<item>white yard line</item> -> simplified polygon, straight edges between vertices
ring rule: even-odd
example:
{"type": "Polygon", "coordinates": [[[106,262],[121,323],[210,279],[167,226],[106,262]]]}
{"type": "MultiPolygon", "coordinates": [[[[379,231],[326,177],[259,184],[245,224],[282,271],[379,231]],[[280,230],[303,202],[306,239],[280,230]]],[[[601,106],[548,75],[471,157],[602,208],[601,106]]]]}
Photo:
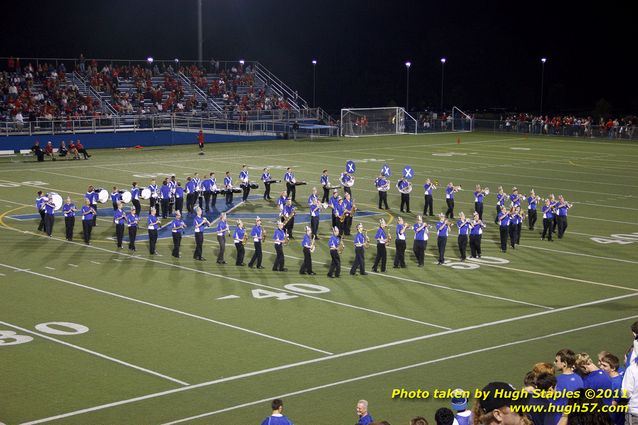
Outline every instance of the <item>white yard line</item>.
{"type": "MultiPolygon", "coordinates": [[[[293,363],[271,368],[250,372],[239,375],[209,381],[191,385],[187,387],[173,389],[96,406],[24,423],[21,425],[32,425],[79,415],[146,400],[200,388],[207,387],[226,382],[234,381],[316,363],[347,357],[363,353],[447,335],[461,333],[492,326],[556,313],[618,300],[630,297],[638,296],[638,294],[629,294],[621,296],[609,298],[547,311],[540,312],[466,327],[388,343],[337,354],[330,356],[293,363]]],[[[437,359],[422,363],[426,364],[477,353],[465,351],[462,353],[437,359]]],[[[481,349],[486,351],[507,346],[505,343],[481,349]]],[[[602,326],[615,321],[610,321],[576,329],[580,330],[591,327],[602,326]]],[[[614,320],[622,321],[638,317],[637,315],[614,320]]],[[[508,344],[528,342],[527,339],[520,342],[513,342],[508,344]]],[[[557,333],[549,336],[561,334],[557,333]]],[[[570,332],[569,330],[561,333],[570,332]]],[[[530,341],[535,339],[531,337],[530,341]]],[[[540,339],[544,337],[536,337],[540,339]]]]}
{"type": "MultiPolygon", "coordinates": [[[[79,287],[103,294],[167,311],[189,317],[248,333],[269,339],[299,347],[327,355],[331,355],[333,353],[281,338],[248,329],[202,316],[141,300],[116,293],[96,288],[53,276],[30,271],[26,273],[52,280],[62,283],[79,287]]],[[[17,268],[12,266],[0,263],[0,267],[16,270],[17,268]]]]}
{"type": "Polygon", "coordinates": [[[10,323],[2,321],[0,321],[0,324],[20,330],[22,333],[26,333],[69,347],[115,363],[152,375],[153,375],[172,382],[177,383],[183,386],[190,386],[188,383],[154,371],[106,355],[60,340],[44,334],[32,331],[10,323]]]}
{"type": "Polygon", "coordinates": [[[627,263],[632,264],[638,264],[638,261],[629,260],[616,258],[612,257],[607,257],[599,256],[591,254],[582,253],[567,251],[557,250],[548,248],[526,245],[519,245],[518,248],[529,249],[534,249],[552,252],[568,255],[580,256],[599,259],[609,261],[614,261],[627,263]]]}

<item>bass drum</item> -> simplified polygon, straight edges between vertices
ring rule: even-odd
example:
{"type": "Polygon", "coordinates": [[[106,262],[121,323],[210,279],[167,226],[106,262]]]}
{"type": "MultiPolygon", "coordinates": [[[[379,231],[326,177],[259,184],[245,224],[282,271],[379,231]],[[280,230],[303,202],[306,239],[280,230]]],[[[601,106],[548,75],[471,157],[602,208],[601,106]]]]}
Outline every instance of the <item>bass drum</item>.
{"type": "Polygon", "coordinates": [[[98,194],[98,201],[101,203],[105,203],[108,201],[109,197],[109,193],[106,189],[102,189],[98,194]]]}
{"type": "Polygon", "coordinates": [[[63,203],[63,199],[62,198],[58,193],[52,192],[51,191],[50,195],[53,202],[55,206],[54,205],[54,210],[57,211],[61,209],[63,203]]]}
{"type": "Polygon", "coordinates": [[[125,203],[125,204],[128,203],[132,200],[132,193],[126,190],[121,194],[122,202],[125,203]]]}
{"type": "Polygon", "coordinates": [[[145,200],[146,200],[150,199],[151,195],[151,190],[147,188],[143,188],[141,192],[141,198],[145,200]]]}

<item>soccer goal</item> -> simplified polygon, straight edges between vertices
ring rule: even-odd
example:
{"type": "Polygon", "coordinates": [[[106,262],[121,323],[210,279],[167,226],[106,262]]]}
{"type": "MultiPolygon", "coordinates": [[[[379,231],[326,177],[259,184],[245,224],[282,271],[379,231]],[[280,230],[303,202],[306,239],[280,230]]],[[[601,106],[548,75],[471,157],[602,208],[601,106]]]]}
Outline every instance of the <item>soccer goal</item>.
{"type": "Polygon", "coordinates": [[[401,107],[387,107],[383,108],[345,108],[341,110],[341,136],[352,137],[382,135],[411,134],[416,134],[417,130],[417,120],[413,117],[401,107]]]}

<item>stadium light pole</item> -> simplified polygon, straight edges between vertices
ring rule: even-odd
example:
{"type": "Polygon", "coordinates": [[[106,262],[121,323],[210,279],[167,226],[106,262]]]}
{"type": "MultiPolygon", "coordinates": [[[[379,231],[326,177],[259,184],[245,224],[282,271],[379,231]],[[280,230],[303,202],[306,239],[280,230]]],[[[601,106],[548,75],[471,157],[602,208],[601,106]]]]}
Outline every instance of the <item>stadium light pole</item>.
{"type": "Polygon", "coordinates": [[[443,100],[444,80],[444,66],[446,62],[446,58],[442,58],[440,59],[441,65],[441,90],[440,109],[441,114],[443,111],[443,100]]]}
{"type": "Polygon", "coordinates": [[[409,71],[411,66],[411,62],[407,61],[406,63],[405,61],[406,71],[406,111],[409,112],[409,71]]]}
{"type": "Polygon", "coordinates": [[[313,59],[311,63],[312,63],[313,67],[313,100],[312,104],[313,110],[316,106],[315,102],[316,100],[316,70],[317,60],[315,59],[313,59]]]}
{"type": "Polygon", "coordinates": [[[544,82],[544,69],[547,58],[543,57],[544,58],[541,58],[542,67],[541,72],[541,85],[540,102],[539,115],[543,116],[542,115],[543,109],[543,102],[544,82]]]}

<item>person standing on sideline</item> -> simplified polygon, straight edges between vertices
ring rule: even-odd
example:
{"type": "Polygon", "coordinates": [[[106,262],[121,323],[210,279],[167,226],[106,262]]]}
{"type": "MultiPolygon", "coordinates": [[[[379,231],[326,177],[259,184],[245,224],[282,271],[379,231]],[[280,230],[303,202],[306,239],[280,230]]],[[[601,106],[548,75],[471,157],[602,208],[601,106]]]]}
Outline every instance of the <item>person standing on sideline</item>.
{"type": "Polygon", "coordinates": [[[292,421],[283,415],[283,400],[279,399],[276,399],[271,402],[272,414],[263,421],[261,425],[293,425],[292,421]]]}

